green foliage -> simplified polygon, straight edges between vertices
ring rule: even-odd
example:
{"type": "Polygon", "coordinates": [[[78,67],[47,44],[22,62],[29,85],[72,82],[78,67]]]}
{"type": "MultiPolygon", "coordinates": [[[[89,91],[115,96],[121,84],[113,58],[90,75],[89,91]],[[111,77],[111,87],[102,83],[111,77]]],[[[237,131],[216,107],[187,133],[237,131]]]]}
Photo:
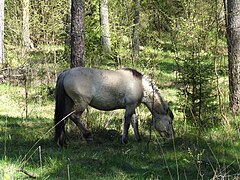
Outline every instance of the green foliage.
{"type": "Polygon", "coordinates": [[[5,1],[4,12],[5,12],[4,17],[5,15],[5,19],[4,23],[5,27],[4,33],[5,35],[4,42],[7,46],[11,46],[12,47],[8,50],[10,51],[14,51],[14,48],[21,46],[22,38],[22,20],[20,19],[22,16],[22,8],[21,10],[22,5],[20,0],[17,0],[13,1],[5,1]]]}
{"type": "Polygon", "coordinates": [[[218,47],[221,45],[222,34],[219,33],[219,29],[223,22],[216,19],[221,11],[221,9],[217,2],[205,2],[197,3],[193,1],[182,1],[182,10],[180,14],[171,16],[171,34],[172,42],[179,73],[179,82],[181,86],[180,91],[181,96],[180,101],[188,120],[202,131],[202,129],[212,127],[220,123],[220,114],[218,100],[218,95],[216,92],[218,81],[216,74],[218,73],[218,68],[221,63],[221,59],[219,58],[220,54],[224,56],[224,52],[218,51],[218,47]]]}
{"type": "Polygon", "coordinates": [[[215,78],[213,73],[214,71],[214,65],[208,57],[202,57],[202,59],[199,57],[195,59],[186,59],[180,62],[179,68],[181,69],[180,74],[180,82],[182,86],[181,91],[182,95],[181,102],[183,107],[185,107],[185,112],[188,118],[194,125],[202,130],[204,128],[209,128],[215,125],[219,124],[219,113],[217,101],[217,97],[215,93],[216,87],[215,78]]]}
{"type": "MultiPolygon", "coordinates": [[[[34,46],[34,52],[39,51],[40,54],[43,46],[48,47],[49,45],[54,46],[64,46],[66,38],[68,37],[67,32],[68,23],[69,7],[69,0],[60,1],[30,1],[30,6],[29,10],[30,14],[30,38],[34,46]]],[[[6,65],[16,67],[22,66],[29,63],[29,59],[37,57],[32,57],[28,58],[29,55],[23,51],[22,34],[23,28],[22,11],[23,1],[17,0],[15,1],[6,1],[5,4],[5,40],[4,38],[6,59],[5,58],[6,65]]],[[[51,51],[51,47],[47,51],[51,51]]],[[[66,58],[69,59],[69,57],[66,58]]]]}
{"type": "Polygon", "coordinates": [[[54,100],[55,96],[55,87],[45,84],[41,84],[36,90],[35,95],[33,95],[33,98],[39,102],[43,104],[48,102],[49,100],[52,101],[54,100]]]}
{"type": "Polygon", "coordinates": [[[58,0],[53,0],[51,1],[31,1],[30,4],[31,5],[30,12],[31,35],[31,39],[36,47],[39,45],[46,44],[64,44],[64,42],[67,36],[66,31],[68,27],[68,23],[69,9],[70,4],[68,0],[56,1],[58,0]]]}

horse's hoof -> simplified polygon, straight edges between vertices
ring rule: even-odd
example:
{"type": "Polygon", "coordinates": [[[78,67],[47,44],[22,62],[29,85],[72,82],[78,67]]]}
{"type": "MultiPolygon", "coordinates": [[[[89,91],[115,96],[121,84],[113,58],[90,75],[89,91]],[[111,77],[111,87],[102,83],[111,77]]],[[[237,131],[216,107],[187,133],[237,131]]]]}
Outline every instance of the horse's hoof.
{"type": "Polygon", "coordinates": [[[127,144],[128,142],[126,138],[123,138],[122,141],[123,144],[127,144]]]}
{"type": "Polygon", "coordinates": [[[60,148],[62,148],[67,145],[67,143],[65,139],[60,139],[60,137],[57,141],[57,146],[60,148]]]}
{"type": "Polygon", "coordinates": [[[93,141],[93,137],[91,133],[85,133],[87,134],[83,134],[83,136],[87,142],[88,143],[92,143],[93,141]]]}
{"type": "Polygon", "coordinates": [[[90,144],[93,142],[93,137],[90,137],[86,138],[87,143],[90,144]]]}
{"type": "Polygon", "coordinates": [[[142,140],[142,138],[138,138],[137,140],[136,138],[137,142],[141,142],[142,140]]]}

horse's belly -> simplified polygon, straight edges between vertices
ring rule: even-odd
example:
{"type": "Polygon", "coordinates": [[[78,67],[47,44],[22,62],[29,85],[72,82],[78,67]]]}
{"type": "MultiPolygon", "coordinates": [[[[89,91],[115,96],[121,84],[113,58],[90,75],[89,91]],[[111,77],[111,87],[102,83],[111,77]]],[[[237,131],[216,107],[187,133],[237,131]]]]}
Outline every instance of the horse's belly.
{"type": "Polygon", "coordinates": [[[107,97],[94,97],[90,103],[89,105],[92,107],[97,108],[95,109],[103,110],[107,111],[117,109],[124,109],[125,107],[125,102],[124,98],[120,98],[105,96],[107,97]]]}

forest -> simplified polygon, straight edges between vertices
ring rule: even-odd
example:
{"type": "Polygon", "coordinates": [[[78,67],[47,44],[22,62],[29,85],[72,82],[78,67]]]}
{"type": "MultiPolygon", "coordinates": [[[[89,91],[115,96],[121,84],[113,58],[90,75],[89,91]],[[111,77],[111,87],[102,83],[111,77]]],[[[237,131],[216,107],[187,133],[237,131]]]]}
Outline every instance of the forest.
{"type": "Polygon", "coordinates": [[[29,178],[46,179],[230,179],[240,179],[239,147],[240,125],[239,107],[240,97],[240,31],[238,27],[240,20],[240,2],[236,0],[130,0],[111,1],[103,0],[0,0],[0,179],[25,179],[29,178]],[[91,131],[93,135],[93,143],[87,143],[78,128],[71,121],[67,121],[66,130],[68,145],[64,148],[59,148],[54,140],[54,126],[55,92],[56,81],[59,73],[75,66],[82,66],[103,69],[110,69],[114,70],[129,67],[149,76],[158,88],[162,97],[167,101],[174,115],[173,125],[176,136],[172,139],[163,139],[152,127],[152,115],[144,105],[140,105],[136,110],[142,142],[137,142],[134,138],[133,128],[130,128],[128,144],[122,144],[121,137],[123,132],[124,110],[100,111],[90,107],[82,114],[82,121],[91,131]]]}

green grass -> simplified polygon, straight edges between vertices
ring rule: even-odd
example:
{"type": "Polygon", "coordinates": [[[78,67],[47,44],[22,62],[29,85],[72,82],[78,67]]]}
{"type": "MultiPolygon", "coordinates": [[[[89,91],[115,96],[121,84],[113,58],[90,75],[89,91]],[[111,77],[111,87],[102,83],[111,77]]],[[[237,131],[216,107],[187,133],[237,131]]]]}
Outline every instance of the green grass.
{"type": "MultiPolygon", "coordinates": [[[[0,84],[0,179],[25,179],[29,177],[18,170],[22,168],[35,175],[39,179],[155,179],[215,179],[223,177],[227,179],[235,179],[239,178],[240,166],[239,160],[240,152],[239,134],[235,126],[231,127],[220,126],[206,131],[199,132],[195,128],[188,125],[184,127],[183,115],[178,104],[178,91],[174,84],[175,78],[174,63],[167,58],[160,63],[161,69],[157,66],[153,66],[153,71],[146,71],[143,65],[139,64],[139,69],[150,75],[154,78],[158,85],[164,98],[169,101],[172,109],[175,115],[174,125],[177,137],[173,140],[162,140],[155,131],[152,131],[150,140],[150,128],[149,123],[151,119],[151,115],[144,106],[140,106],[137,110],[138,117],[140,120],[140,129],[143,139],[141,143],[135,142],[132,131],[130,131],[130,137],[128,145],[122,145],[121,140],[123,111],[101,112],[90,108],[83,116],[83,120],[91,130],[94,136],[94,140],[92,144],[87,144],[82,137],[78,129],[70,123],[67,124],[68,148],[59,149],[53,140],[54,133],[53,126],[54,102],[49,100],[41,101],[41,97],[37,96],[38,90],[35,88],[29,90],[28,119],[25,118],[25,92],[23,87],[0,84]]],[[[151,62],[152,66],[156,62],[151,62]]]]}
{"type": "Polygon", "coordinates": [[[52,120],[48,118],[34,118],[24,119],[5,116],[0,116],[1,127],[0,140],[1,144],[0,175],[5,178],[10,178],[23,179],[27,176],[17,170],[22,168],[34,174],[40,179],[66,179],[69,177],[72,179],[178,179],[195,179],[203,177],[209,179],[217,175],[221,175],[225,176],[230,175],[232,177],[239,172],[240,165],[239,160],[240,155],[239,150],[240,146],[237,138],[231,140],[226,137],[227,132],[223,132],[222,136],[218,140],[205,137],[200,137],[194,134],[188,133],[182,136],[176,137],[175,141],[163,141],[158,135],[153,132],[152,141],[148,144],[149,137],[147,133],[145,134],[142,142],[138,143],[131,136],[128,145],[121,144],[121,135],[119,131],[100,128],[92,130],[95,138],[93,144],[88,144],[84,141],[79,133],[73,128],[68,132],[69,144],[67,148],[63,149],[59,149],[52,140],[53,134],[52,130],[46,134],[52,126],[52,120]],[[34,143],[41,139],[37,144],[34,143]]]}

